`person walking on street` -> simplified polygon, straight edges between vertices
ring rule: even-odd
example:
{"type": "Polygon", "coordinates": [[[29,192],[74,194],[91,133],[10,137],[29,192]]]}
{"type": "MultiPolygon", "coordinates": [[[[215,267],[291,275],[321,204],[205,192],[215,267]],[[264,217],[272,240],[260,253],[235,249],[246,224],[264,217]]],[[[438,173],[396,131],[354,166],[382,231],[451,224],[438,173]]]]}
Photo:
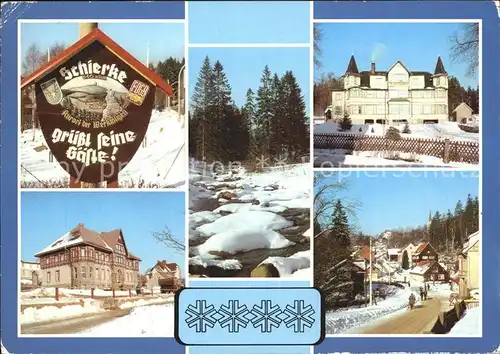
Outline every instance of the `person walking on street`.
{"type": "Polygon", "coordinates": [[[415,295],[412,292],[409,298],[409,302],[408,309],[411,310],[413,309],[416,301],[415,295]]]}

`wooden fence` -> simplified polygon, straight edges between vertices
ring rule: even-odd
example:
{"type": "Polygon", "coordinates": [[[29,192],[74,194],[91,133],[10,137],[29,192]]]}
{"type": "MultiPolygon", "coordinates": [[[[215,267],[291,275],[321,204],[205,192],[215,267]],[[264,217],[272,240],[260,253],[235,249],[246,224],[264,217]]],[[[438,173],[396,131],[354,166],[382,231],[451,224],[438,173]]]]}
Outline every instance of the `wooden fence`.
{"type": "Polygon", "coordinates": [[[385,151],[405,153],[410,153],[437,157],[443,159],[443,163],[456,162],[475,164],[479,164],[479,143],[472,141],[452,141],[448,139],[439,140],[435,139],[427,139],[411,137],[402,137],[398,140],[394,140],[381,136],[367,136],[352,134],[318,133],[314,135],[314,149],[342,149],[350,151],[385,151]]]}

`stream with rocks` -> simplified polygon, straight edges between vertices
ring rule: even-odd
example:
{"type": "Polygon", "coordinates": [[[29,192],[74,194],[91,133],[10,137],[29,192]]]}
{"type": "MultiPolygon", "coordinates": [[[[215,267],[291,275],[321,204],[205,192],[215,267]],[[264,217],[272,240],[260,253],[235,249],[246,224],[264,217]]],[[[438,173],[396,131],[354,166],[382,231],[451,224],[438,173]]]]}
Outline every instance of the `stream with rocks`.
{"type": "Polygon", "coordinates": [[[238,260],[242,268],[221,267],[216,265],[189,264],[189,276],[224,277],[249,277],[253,276],[266,277],[279,277],[279,271],[276,275],[276,267],[265,275],[259,275],[251,274],[256,267],[269,257],[289,257],[299,252],[310,250],[310,239],[302,235],[310,228],[310,208],[303,208],[304,202],[298,203],[291,203],[290,207],[279,204],[280,200],[286,202],[286,198],[276,195],[275,203],[272,195],[281,190],[279,185],[275,184],[258,185],[251,183],[246,183],[239,177],[227,176],[208,180],[202,179],[190,182],[190,194],[195,194],[191,201],[190,214],[206,212],[208,217],[195,220],[190,219],[190,240],[189,244],[190,250],[189,258],[196,255],[193,251],[194,247],[204,244],[211,236],[203,236],[196,228],[242,210],[260,210],[273,213],[287,220],[291,226],[274,230],[293,243],[283,248],[275,248],[255,249],[233,254],[222,252],[210,252],[211,255],[216,256],[218,260],[238,260]],[[244,192],[260,194],[264,197],[249,198],[244,192]],[[209,213],[215,211],[216,215],[209,213]]]}

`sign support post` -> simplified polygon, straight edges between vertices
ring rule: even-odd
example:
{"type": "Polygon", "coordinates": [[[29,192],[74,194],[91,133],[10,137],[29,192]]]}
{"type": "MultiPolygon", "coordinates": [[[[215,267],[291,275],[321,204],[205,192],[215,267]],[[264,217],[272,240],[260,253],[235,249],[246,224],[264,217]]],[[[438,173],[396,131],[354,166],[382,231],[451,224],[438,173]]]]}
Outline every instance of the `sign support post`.
{"type": "MultiPolygon", "coordinates": [[[[98,24],[96,23],[79,23],[79,39],[83,38],[84,37],[91,32],[92,32],[93,29],[98,28],[98,24]]],[[[94,183],[86,183],[77,181],[74,177],[70,176],[70,188],[98,188],[98,184],[94,183]]],[[[118,183],[117,181],[107,185],[106,188],[116,188],[118,187],[118,183]]]]}

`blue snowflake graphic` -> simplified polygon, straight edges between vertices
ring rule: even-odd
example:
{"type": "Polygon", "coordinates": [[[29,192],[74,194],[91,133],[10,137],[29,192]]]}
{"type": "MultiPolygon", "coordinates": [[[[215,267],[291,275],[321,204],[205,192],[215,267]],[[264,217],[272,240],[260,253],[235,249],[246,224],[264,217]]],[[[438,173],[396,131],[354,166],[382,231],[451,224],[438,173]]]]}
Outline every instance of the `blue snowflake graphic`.
{"type": "Polygon", "coordinates": [[[260,306],[254,304],[251,314],[255,317],[251,320],[254,328],[260,327],[262,333],[270,333],[273,327],[278,328],[282,320],[279,316],[282,313],[280,307],[277,305],[272,305],[271,300],[262,300],[260,306]]]}
{"type": "Polygon", "coordinates": [[[311,305],[304,306],[304,300],[295,300],[293,306],[289,305],[286,306],[283,312],[284,317],[283,320],[287,328],[294,327],[294,332],[299,333],[303,333],[306,327],[311,328],[315,321],[315,320],[312,316],[316,313],[311,305]]]}
{"type": "Polygon", "coordinates": [[[249,311],[246,305],[240,305],[238,300],[229,300],[227,306],[223,304],[219,310],[220,316],[223,316],[218,320],[222,328],[227,327],[230,333],[238,333],[240,327],[246,328],[249,321],[245,316],[249,314],[249,311]]]}
{"type": "Polygon", "coordinates": [[[203,333],[207,331],[207,327],[213,328],[217,322],[220,316],[213,305],[207,306],[206,300],[196,300],[196,305],[189,305],[185,311],[185,314],[189,316],[185,320],[189,328],[196,327],[196,332],[203,333]]]}

